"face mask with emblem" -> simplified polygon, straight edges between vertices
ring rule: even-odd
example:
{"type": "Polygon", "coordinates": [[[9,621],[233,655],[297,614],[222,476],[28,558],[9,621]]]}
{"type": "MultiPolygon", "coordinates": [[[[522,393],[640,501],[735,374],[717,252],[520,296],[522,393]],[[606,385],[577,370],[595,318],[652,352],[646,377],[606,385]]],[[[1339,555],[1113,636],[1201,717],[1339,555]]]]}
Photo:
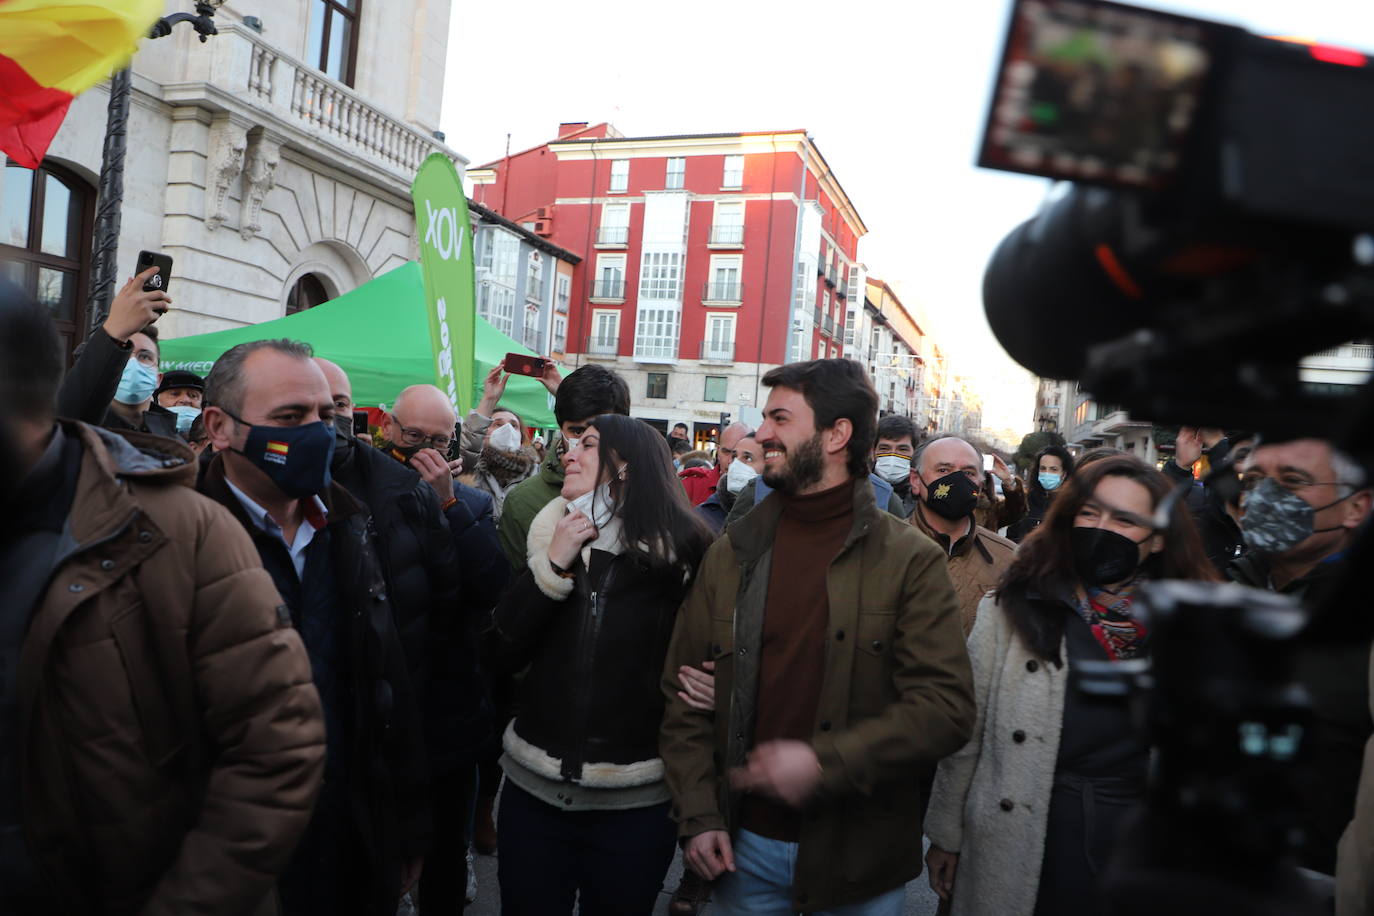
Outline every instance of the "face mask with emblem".
{"type": "Polygon", "coordinates": [[[955,471],[926,484],[925,504],[938,515],[952,521],[968,517],[974,510],[977,504],[978,486],[962,471],[955,471]]]}

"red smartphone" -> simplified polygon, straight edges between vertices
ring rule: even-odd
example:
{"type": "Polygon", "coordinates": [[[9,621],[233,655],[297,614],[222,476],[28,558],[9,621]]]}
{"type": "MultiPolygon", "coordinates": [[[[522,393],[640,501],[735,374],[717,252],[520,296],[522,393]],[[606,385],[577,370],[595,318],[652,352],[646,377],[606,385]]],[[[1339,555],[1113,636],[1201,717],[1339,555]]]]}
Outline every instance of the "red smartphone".
{"type": "Polygon", "coordinates": [[[145,282],[144,291],[153,291],[160,290],[165,292],[169,287],[173,263],[171,256],[145,250],[139,253],[135,273],[138,274],[156,265],[160,270],[145,282]]]}
{"type": "Polygon", "coordinates": [[[503,366],[506,372],[513,374],[518,374],[535,378],[542,378],[546,370],[547,362],[544,358],[514,353],[507,353],[503,361],[503,366]]]}

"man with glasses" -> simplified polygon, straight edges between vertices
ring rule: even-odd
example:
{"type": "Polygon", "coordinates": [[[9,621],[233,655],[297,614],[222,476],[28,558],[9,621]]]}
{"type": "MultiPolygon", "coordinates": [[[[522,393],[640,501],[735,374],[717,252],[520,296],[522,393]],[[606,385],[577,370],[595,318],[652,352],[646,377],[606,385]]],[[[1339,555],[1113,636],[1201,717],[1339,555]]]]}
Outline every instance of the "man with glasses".
{"type": "Polygon", "coordinates": [[[1369,708],[1368,677],[1371,644],[1363,626],[1354,626],[1350,614],[1368,614],[1367,609],[1327,606],[1340,584],[1348,551],[1369,517],[1374,498],[1361,465],[1323,439],[1301,439],[1257,446],[1246,460],[1241,478],[1241,529],[1246,552],[1231,564],[1228,574],[1239,583],[1299,597],[1312,615],[1297,652],[1297,679],[1310,695],[1315,716],[1312,730],[1303,826],[1309,839],[1300,864],[1325,874],[1334,874],[1337,843],[1353,812],[1364,744],[1374,730],[1369,708]]]}

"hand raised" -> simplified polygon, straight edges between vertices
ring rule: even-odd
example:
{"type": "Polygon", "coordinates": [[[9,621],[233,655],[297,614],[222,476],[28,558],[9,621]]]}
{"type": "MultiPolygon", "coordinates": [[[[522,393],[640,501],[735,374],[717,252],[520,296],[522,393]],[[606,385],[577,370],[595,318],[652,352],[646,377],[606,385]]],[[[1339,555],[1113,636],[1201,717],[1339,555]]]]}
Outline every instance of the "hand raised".
{"type": "Polygon", "coordinates": [[[103,325],[105,332],[113,339],[122,343],[147,326],[155,322],[166,312],[172,301],[163,290],[145,291],[143,287],[147,280],[159,271],[159,267],[153,266],[127,281],[117,294],[111,304],[109,313],[103,325]]]}
{"type": "Polygon", "coordinates": [[[575,561],[583,545],[597,536],[597,529],[583,513],[575,511],[564,516],[557,524],[548,551],[550,561],[561,568],[568,569],[575,561]]]}

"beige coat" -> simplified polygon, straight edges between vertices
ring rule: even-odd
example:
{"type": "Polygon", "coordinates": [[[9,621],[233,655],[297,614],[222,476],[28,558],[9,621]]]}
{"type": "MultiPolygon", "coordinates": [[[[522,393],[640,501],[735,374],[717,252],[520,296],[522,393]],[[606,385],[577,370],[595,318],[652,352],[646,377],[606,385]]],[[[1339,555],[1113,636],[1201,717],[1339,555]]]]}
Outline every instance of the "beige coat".
{"type": "MultiPolygon", "coordinates": [[[[1342,837],[1339,847],[1336,874],[1337,889],[1336,916],[1371,916],[1374,912],[1374,737],[1367,743],[1354,816],[1342,837]]],[[[1371,708],[1374,712],[1374,661],[1371,661],[1371,708]]]]}
{"type": "Polygon", "coordinates": [[[999,916],[1032,916],[1035,906],[1061,729],[1068,672],[1036,657],[1015,632],[1008,616],[990,595],[981,602],[968,646],[973,672],[978,714],[970,743],[939,764],[924,827],[933,845],[960,854],[953,892],[952,916],[993,913],[999,916]],[[1024,741],[1016,742],[1012,735],[1024,731],[1024,741]]]}

